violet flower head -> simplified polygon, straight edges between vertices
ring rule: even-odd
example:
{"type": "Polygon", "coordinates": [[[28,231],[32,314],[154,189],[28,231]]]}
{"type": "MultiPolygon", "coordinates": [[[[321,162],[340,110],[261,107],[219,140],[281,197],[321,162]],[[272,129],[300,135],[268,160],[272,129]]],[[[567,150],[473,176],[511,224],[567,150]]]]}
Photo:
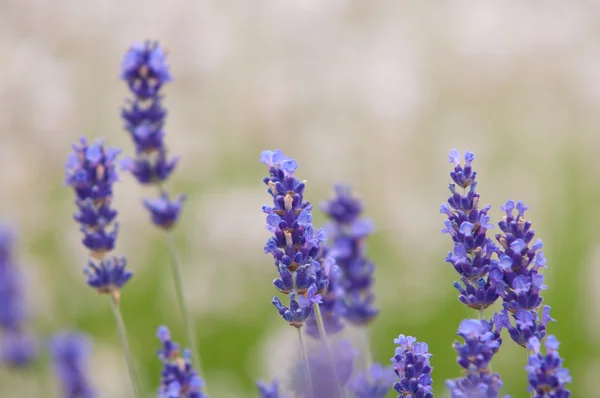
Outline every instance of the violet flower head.
{"type": "Polygon", "coordinates": [[[259,391],[260,398],[286,398],[287,396],[280,393],[279,390],[279,384],[277,380],[273,380],[270,384],[259,382],[255,383],[259,391]]]}
{"type": "Polygon", "coordinates": [[[263,151],[259,159],[269,167],[269,176],[263,179],[273,200],[273,206],[264,205],[262,209],[266,215],[266,227],[274,235],[265,243],[264,252],[272,254],[279,277],[273,281],[274,286],[281,292],[290,296],[290,308],[283,306],[278,298],[274,298],[272,302],[284,319],[293,326],[300,328],[310,314],[312,306],[328,288],[329,282],[327,271],[320,261],[322,243],[326,238],[323,230],[315,230],[312,223],[311,204],[303,199],[305,182],[298,180],[294,174],[298,166],[295,160],[284,155],[283,151],[263,151]],[[296,301],[297,295],[301,295],[308,299],[308,303],[296,301]]]}
{"type": "Polygon", "coordinates": [[[454,170],[450,174],[454,184],[448,184],[451,195],[448,199],[447,203],[443,203],[440,208],[440,213],[444,214],[449,218],[444,222],[445,227],[441,232],[450,235],[454,243],[454,250],[448,254],[446,261],[452,264],[459,275],[461,282],[455,282],[454,286],[459,292],[459,300],[467,306],[481,311],[493,304],[498,298],[498,285],[501,281],[502,275],[497,261],[492,259],[493,254],[499,251],[498,247],[486,235],[487,230],[493,228],[488,215],[489,205],[479,210],[479,203],[480,195],[475,191],[477,184],[475,180],[477,173],[472,170],[471,164],[474,159],[473,153],[466,151],[465,156],[465,166],[460,166],[460,157],[457,149],[452,149],[449,156],[450,162],[454,164],[454,170]],[[457,185],[462,188],[462,193],[456,189],[457,185]]]}
{"type": "Polygon", "coordinates": [[[37,343],[29,333],[25,331],[27,317],[25,309],[25,302],[22,276],[14,260],[13,252],[14,240],[12,232],[8,226],[0,224],[0,329],[1,333],[0,340],[0,364],[5,364],[12,367],[22,367],[30,364],[37,355],[37,343]]]}
{"type": "Polygon", "coordinates": [[[430,364],[429,358],[432,354],[428,353],[428,345],[423,342],[417,342],[416,338],[411,336],[399,335],[398,339],[394,339],[394,343],[398,345],[395,350],[395,355],[391,360],[393,363],[393,368],[400,380],[393,385],[394,389],[400,394],[398,398],[406,397],[421,398],[433,398],[431,373],[433,369],[430,364]]]}
{"type": "Polygon", "coordinates": [[[152,216],[152,222],[160,228],[167,230],[171,229],[178,220],[182,205],[185,199],[185,195],[180,195],[175,201],[170,201],[166,194],[155,200],[147,199],[144,200],[144,205],[150,212],[152,216]]]}
{"type": "Polygon", "coordinates": [[[500,243],[499,264],[502,274],[502,280],[499,284],[499,292],[502,297],[505,311],[503,320],[513,340],[525,348],[530,338],[534,336],[541,340],[546,334],[546,326],[549,321],[555,321],[549,315],[550,307],[544,305],[541,318],[538,313],[542,305],[541,291],[548,287],[544,284],[544,277],[540,272],[542,268],[546,268],[546,260],[541,250],[544,245],[540,238],[534,241],[535,231],[531,229],[532,223],[524,218],[525,212],[529,209],[522,201],[516,202],[510,200],[501,208],[506,214],[498,224],[503,234],[496,234],[496,239],[500,243]],[[512,326],[507,313],[511,313],[516,325],[512,326]]]}
{"type": "Polygon", "coordinates": [[[349,322],[356,325],[366,325],[373,321],[379,311],[373,305],[374,296],[371,290],[375,266],[366,256],[366,239],[373,231],[373,226],[370,220],[360,218],[363,208],[361,201],[353,197],[349,187],[341,185],[336,185],[334,198],[321,204],[322,211],[332,220],[328,226],[330,238],[325,248],[327,254],[335,259],[341,271],[341,275],[338,284],[343,295],[342,301],[344,318],[349,322]]]}
{"type": "Polygon", "coordinates": [[[501,268],[503,272],[503,286],[502,295],[504,308],[513,314],[518,310],[537,311],[542,303],[541,291],[547,288],[543,283],[543,275],[539,273],[541,268],[547,268],[546,261],[542,251],[543,243],[540,238],[533,242],[535,231],[531,229],[532,223],[524,218],[525,212],[529,209],[521,200],[515,205],[514,201],[510,200],[501,209],[507,214],[498,224],[503,234],[497,234],[496,238],[503,249],[499,255],[501,268]]]}
{"type": "Polygon", "coordinates": [[[175,168],[178,162],[177,156],[169,160],[164,140],[165,136],[164,127],[167,111],[162,105],[162,97],[160,90],[164,84],[172,80],[164,51],[156,42],[146,41],[147,42],[133,44],[123,57],[121,78],[127,82],[133,97],[122,110],[121,115],[125,123],[125,129],[130,135],[135,145],[136,158],[127,158],[122,163],[123,169],[130,172],[137,179],[140,184],[147,185],[153,184],[158,186],[162,196],[156,200],[145,200],[144,204],[151,214],[153,223],[162,229],[170,229],[176,221],[180,213],[183,201],[183,195],[174,201],[170,201],[167,194],[162,187],[162,183],[168,178],[175,168]]]}
{"type": "Polygon", "coordinates": [[[119,179],[115,167],[115,162],[120,152],[120,149],[105,148],[101,139],[90,145],[85,137],[81,137],[79,145],[72,144],[73,152],[69,154],[65,169],[66,173],[65,184],[73,188],[76,197],[75,202],[78,208],[78,212],[74,214],[74,218],[81,226],[84,237],[82,242],[90,251],[94,257],[102,258],[105,253],[114,249],[118,226],[114,221],[117,215],[117,211],[111,208],[113,185],[119,179]]]}
{"type": "Polygon", "coordinates": [[[125,257],[118,257],[114,256],[105,258],[97,264],[90,260],[88,263],[88,267],[83,270],[87,277],[87,284],[96,289],[98,293],[105,294],[112,294],[117,300],[119,297],[119,291],[131,278],[134,274],[126,269],[127,262],[125,257]]]}
{"type": "Polygon", "coordinates": [[[50,353],[52,358],[55,371],[61,383],[63,391],[63,397],[68,398],[92,398],[98,396],[90,382],[88,374],[87,361],[91,347],[89,340],[83,334],[71,332],[62,332],[52,336],[49,345],[50,353]]]}
{"type": "Polygon", "coordinates": [[[494,398],[498,397],[499,391],[502,386],[502,382],[499,375],[491,372],[490,364],[493,356],[497,353],[502,342],[500,337],[501,325],[497,326],[498,318],[494,322],[483,320],[468,319],[461,322],[457,334],[463,338],[464,343],[455,342],[453,346],[458,354],[457,363],[467,372],[465,376],[454,380],[446,380],[446,386],[452,398],[494,398]]]}
{"type": "Polygon", "coordinates": [[[566,385],[572,381],[571,377],[568,370],[562,366],[563,361],[558,352],[560,343],[555,336],[549,335],[545,342],[546,352],[545,356],[541,351],[541,343],[536,337],[532,337],[529,341],[527,347],[532,353],[529,357],[528,366],[525,367],[528,373],[529,386],[528,391],[532,392],[532,397],[537,398],[568,398],[571,394],[566,385]]]}
{"type": "Polygon", "coordinates": [[[187,348],[181,357],[179,345],[171,340],[169,329],[165,326],[160,326],[157,330],[157,338],[162,342],[162,349],[157,351],[157,355],[163,364],[163,368],[161,372],[161,380],[158,395],[159,398],[208,398],[202,391],[204,383],[202,379],[193,368],[191,362],[191,353],[187,348]]]}
{"type": "Polygon", "coordinates": [[[373,364],[367,373],[367,371],[361,371],[354,375],[348,384],[349,390],[353,393],[356,398],[384,398],[387,394],[395,378],[395,373],[391,366],[385,367],[379,364],[373,364]]]}
{"type": "Polygon", "coordinates": [[[162,105],[162,97],[160,90],[164,84],[172,80],[166,60],[164,50],[155,42],[146,41],[145,43],[136,43],[125,53],[122,63],[121,78],[127,82],[133,97],[122,110],[121,115],[125,123],[125,128],[134,142],[136,151],[136,159],[128,159],[123,163],[123,167],[132,173],[141,184],[152,184],[159,183],[167,179],[177,164],[178,159],[168,160],[164,139],[165,133],[163,129],[167,113],[166,109],[162,105]]]}

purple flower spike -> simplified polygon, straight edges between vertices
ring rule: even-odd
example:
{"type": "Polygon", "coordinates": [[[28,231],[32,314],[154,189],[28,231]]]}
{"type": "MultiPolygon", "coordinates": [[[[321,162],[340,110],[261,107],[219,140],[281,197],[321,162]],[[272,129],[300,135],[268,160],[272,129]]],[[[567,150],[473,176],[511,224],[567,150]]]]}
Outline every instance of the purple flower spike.
{"type": "Polygon", "coordinates": [[[323,212],[330,218],[331,222],[326,228],[330,231],[330,238],[325,248],[325,254],[334,258],[340,270],[336,288],[330,290],[340,296],[336,301],[342,303],[341,307],[335,311],[342,314],[345,320],[353,324],[365,326],[372,322],[379,312],[373,305],[374,297],[371,290],[375,266],[366,256],[366,240],[373,231],[372,221],[361,218],[363,207],[362,202],[353,196],[349,187],[342,185],[335,185],[335,196],[321,205],[323,212]]]}
{"type": "Polygon", "coordinates": [[[122,110],[121,115],[125,123],[125,129],[131,137],[135,145],[136,158],[126,158],[121,164],[122,169],[130,172],[142,185],[158,185],[162,196],[156,200],[145,199],[144,205],[151,214],[153,223],[162,229],[170,229],[176,222],[182,207],[183,196],[173,202],[169,201],[167,194],[162,187],[162,183],[168,179],[178,163],[178,157],[168,158],[164,140],[165,136],[164,126],[167,112],[162,103],[163,96],[159,93],[163,85],[172,80],[166,60],[165,52],[156,42],[146,41],[147,42],[133,44],[123,57],[121,78],[126,81],[133,96],[122,110]]]}
{"type": "Polygon", "coordinates": [[[499,268],[503,264],[492,258],[500,250],[486,234],[493,226],[487,213],[491,206],[479,209],[479,201],[480,195],[475,190],[477,184],[475,180],[477,172],[472,171],[471,163],[474,159],[474,154],[468,151],[465,155],[465,164],[464,169],[460,164],[460,155],[454,148],[449,155],[450,162],[454,164],[454,170],[450,175],[455,184],[450,184],[449,188],[452,194],[446,203],[442,204],[439,212],[447,216],[442,233],[449,234],[454,243],[454,252],[448,254],[446,261],[452,264],[460,277],[460,282],[455,282],[454,286],[459,292],[459,301],[471,308],[482,310],[493,304],[499,297],[499,284],[502,280],[502,273],[499,268]],[[456,185],[462,188],[463,193],[457,192],[456,185]]]}
{"type": "Polygon", "coordinates": [[[78,208],[78,212],[74,214],[74,218],[81,226],[81,230],[84,234],[83,243],[90,251],[94,257],[101,258],[109,251],[114,249],[118,228],[118,224],[114,221],[118,213],[111,206],[113,190],[113,185],[118,179],[115,163],[120,150],[111,148],[105,148],[101,139],[90,146],[85,138],[81,136],[80,145],[74,144],[72,153],[70,153],[66,164],[66,172],[65,183],[73,188],[76,196],[75,202],[78,208]]]}
{"type": "Polygon", "coordinates": [[[288,396],[280,394],[279,389],[279,384],[277,380],[273,380],[270,385],[262,382],[257,382],[256,385],[259,391],[260,398],[285,398],[288,396]]]}
{"type": "Polygon", "coordinates": [[[542,354],[540,341],[534,336],[528,341],[527,348],[533,352],[529,357],[528,366],[524,367],[528,374],[529,385],[528,389],[534,398],[569,398],[571,394],[566,385],[572,381],[568,369],[562,367],[563,361],[558,352],[559,343],[555,336],[551,335],[545,341],[546,355],[542,354]]]}
{"type": "Polygon", "coordinates": [[[499,257],[501,264],[501,280],[498,285],[500,294],[503,300],[503,306],[506,311],[503,315],[504,322],[513,340],[525,348],[530,338],[534,336],[541,340],[545,335],[547,322],[553,320],[549,315],[550,307],[544,306],[542,318],[538,314],[543,302],[541,294],[547,287],[544,283],[544,276],[539,273],[541,268],[547,268],[547,262],[542,251],[543,243],[539,238],[534,241],[535,232],[532,228],[532,223],[524,218],[525,212],[529,209],[521,200],[516,203],[510,199],[502,209],[506,214],[498,224],[502,233],[495,236],[501,247],[499,257]],[[514,318],[516,326],[512,326],[508,316],[508,312],[514,318]]]}
{"type": "Polygon", "coordinates": [[[394,389],[400,394],[399,397],[406,397],[433,398],[431,373],[433,369],[430,364],[429,359],[431,355],[428,351],[428,347],[426,343],[417,342],[416,337],[401,335],[393,342],[398,345],[395,351],[395,355],[392,359],[393,364],[393,368],[400,380],[393,385],[394,389]]]}
{"type": "Polygon", "coordinates": [[[91,346],[87,337],[79,333],[63,332],[52,336],[49,346],[52,359],[55,371],[62,385],[63,393],[63,397],[68,398],[93,398],[97,396],[94,388],[90,383],[87,366],[87,361],[90,352],[91,346]]]}
{"type": "Polygon", "coordinates": [[[167,195],[164,195],[157,200],[144,199],[144,205],[150,212],[152,216],[152,222],[160,228],[167,230],[171,229],[177,221],[186,195],[181,195],[175,201],[170,201],[167,195]]]}
{"type": "Polygon", "coordinates": [[[502,382],[499,375],[491,372],[490,365],[492,358],[498,351],[502,342],[500,335],[502,325],[497,316],[494,322],[483,320],[468,319],[461,322],[457,334],[463,338],[464,343],[455,342],[453,346],[458,354],[457,363],[468,373],[463,377],[446,381],[446,386],[450,393],[451,398],[498,398],[499,391],[502,386],[502,382]]]}
{"type": "Polygon", "coordinates": [[[277,297],[272,301],[283,318],[292,326],[301,327],[311,313],[313,304],[326,301],[329,283],[328,265],[330,260],[322,256],[322,244],[326,238],[323,230],[315,230],[312,221],[312,206],[304,198],[305,182],[298,180],[294,175],[298,166],[297,162],[279,150],[261,152],[260,161],[269,167],[269,176],[263,179],[273,200],[273,206],[265,205],[261,209],[266,215],[266,228],[273,234],[265,244],[264,252],[272,255],[279,277],[272,282],[279,291],[290,296],[290,307],[285,307],[277,297]],[[298,304],[297,295],[301,296],[298,304]]]}
{"type": "Polygon", "coordinates": [[[183,356],[180,355],[179,345],[175,342],[171,340],[169,329],[165,326],[160,326],[157,331],[157,336],[164,347],[156,352],[163,365],[158,398],[208,398],[202,391],[204,383],[202,379],[191,365],[191,352],[187,349],[183,351],[183,356]]]}

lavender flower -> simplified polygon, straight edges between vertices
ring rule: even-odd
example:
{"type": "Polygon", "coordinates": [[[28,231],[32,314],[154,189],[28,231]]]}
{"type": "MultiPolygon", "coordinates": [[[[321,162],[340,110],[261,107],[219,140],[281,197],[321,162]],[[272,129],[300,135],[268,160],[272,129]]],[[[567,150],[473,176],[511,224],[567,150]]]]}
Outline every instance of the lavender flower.
{"type": "Polygon", "coordinates": [[[88,261],[88,267],[84,271],[88,277],[87,284],[96,289],[99,293],[115,295],[118,299],[119,290],[125,283],[129,281],[133,274],[125,268],[127,262],[124,257],[116,257],[104,258],[98,266],[92,261],[88,261]]]}
{"type": "Polygon", "coordinates": [[[158,394],[159,398],[209,398],[202,392],[203,380],[193,368],[191,362],[191,352],[186,349],[183,354],[183,358],[180,354],[180,349],[178,344],[171,340],[169,329],[165,326],[160,326],[157,331],[157,336],[163,345],[162,349],[157,351],[157,355],[163,364],[163,368],[161,372],[161,384],[158,394]]]}
{"type": "Polygon", "coordinates": [[[167,112],[162,105],[162,96],[160,90],[164,84],[172,80],[164,51],[156,42],[147,41],[143,43],[136,43],[126,52],[122,61],[122,66],[121,78],[127,82],[133,97],[122,110],[121,115],[125,122],[125,128],[129,133],[135,145],[136,158],[126,158],[122,165],[125,170],[130,171],[140,184],[153,184],[158,185],[162,196],[156,201],[148,200],[144,202],[145,206],[151,213],[153,223],[162,229],[170,229],[177,220],[182,207],[183,197],[171,202],[161,185],[171,174],[178,162],[178,158],[168,159],[164,139],[165,133],[163,129],[167,112]]]}
{"type": "Polygon", "coordinates": [[[341,271],[338,283],[340,287],[339,291],[342,296],[342,308],[338,311],[351,323],[357,325],[367,325],[377,316],[378,310],[372,306],[374,297],[371,291],[373,280],[374,264],[365,256],[366,238],[373,230],[372,224],[369,220],[359,219],[363,209],[361,202],[352,196],[349,186],[335,185],[335,198],[321,204],[322,211],[333,221],[329,226],[331,244],[325,247],[327,255],[334,257],[341,271]]]}
{"type": "Polygon", "coordinates": [[[260,394],[260,398],[286,398],[286,395],[279,394],[279,383],[274,379],[270,385],[265,383],[257,382],[256,384],[260,394]]]}
{"type": "Polygon", "coordinates": [[[384,367],[379,364],[373,364],[369,370],[370,371],[362,371],[355,374],[348,384],[349,390],[353,393],[356,398],[385,398],[395,377],[394,370],[390,367],[384,367]]]}
{"type": "Polygon", "coordinates": [[[457,334],[464,339],[464,343],[454,342],[454,348],[458,354],[457,363],[468,372],[464,377],[446,381],[446,387],[450,392],[452,398],[460,398],[464,397],[475,398],[496,398],[502,385],[501,379],[498,374],[492,373],[490,365],[492,358],[498,351],[502,342],[500,335],[501,326],[497,324],[498,320],[497,316],[494,323],[484,320],[469,319],[462,321],[457,334]]]}
{"type": "Polygon", "coordinates": [[[2,335],[0,342],[0,362],[15,367],[27,366],[37,356],[37,348],[35,340],[25,330],[26,315],[21,275],[13,258],[13,235],[8,227],[0,224],[0,328],[2,335]]]}
{"type": "Polygon", "coordinates": [[[152,213],[152,222],[159,227],[166,230],[171,229],[177,221],[186,195],[181,195],[174,201],[169,201],[169,197],[165,194],[156,200],[144,199],[144,206],[152,213]]]}
{"type": "Polygon", "coordinates": [[[396,339],[394,339],[394,343],[398,345],[395,350],[395,356],[391,359],[393,363],[393,368],[400,380],[393,385],[394,389],[400,394],[398,398],[406,397],[421,398],[433,398],[431,373],[433,369],[430,365],[429,358],[432,354],[428,353],[428,344],[421,342],[417,342],[416,338],[410,336],[401,335],[396,339]]]}
{"type": "Polygon", "coordinates": [[[504,322],[513,340],[525,348],[530,338],[534,336],[540,339],[544,338],[547,323],[554,320],[550,317],[550,306],[544,306],[541,320],[538,313],[542,303],[541,291],[548,287],[544,284],[544,276],[539,273],[541,268],[547,268],[546,261],[542,251],[543,243],[540,238],[532,243],[535,236],[535,231],[531,229],[532,224],[524,218],[525,213],[529,208],[521,201],[516,203],[510,199],[502,209],[506,214],[498,224],[503,234],[497,234],[496,238],[502,247],[499,257],[499,264],[502,271],[502,280],[499,291],[502,298],[505,311],[510,313],[515,320],[516,328],[511,325],[508,315],[504,315],[504,322]]]}
{"type": "Polygon", "coordinates": [[[496,262],[491,256],[499,250],[486,235],[487,230],[493,228],[488,215],[489,205],[479,210],[479,201],[480,195],[475,190],[477,184],[475,180],[477,173],[472,170],[471,164],[474,159],[473,153],[466,151],[465,156],[465,163],[464,167],[460,165],[460,155],[456,149],[451,149],[449,157],[450,163],[454,163],[454,169],[450,175],[455,184],[449,184],[449,189],[452,194],[446,203],[442,204],[439,213],[446,214],[448,218],[445,222],[445,228],[441,231],[450,235],[454,243],[454,251],[448,254],[446,261],[451,263],[460,276],[461,282],[455,282],[454,286],[459,292],[459,300],[464,304],[474,309],[483,310],[495,302],[498,297],[497,286],[503,277],[496,262]],[[457,192],[456,185],[462,188],[463,193],[457,192]]]}
{"type": "Polygon", "coordinates": [[[314,297],[325,292],[329,283],[327,272],[318,260],[322,243],[325,239],[324,231],[320,230],[315,231],[312,222],[311,205],[303,199],[305,184],[295,177],[294,173],[298,165],[296,161],[286,156],[280,151],[262,151],[260,161],[268,165],[270,176],[263,179],[273,199],[273,207],[263,205],[263,212],[267,214],[267,229],[274,234],[266,243],[264,251],[272,254],[279,276],[273,283],[279,291],[290,294],[290,308],[284,307],[277,297],[273,299],[273,303],[284,318],[293,326],[300,327],[310,314],[314,297]],[[308,303],[297,304],[296,293],[309,298],[308,303]],[[316,286],[308,297],[312,285],[316,286]]]}
{"type": "Polygon", "coordinates": [[[65,183],[73,188],[76,196],[75,202],[78,207],[78,212],[74,215],[74,219],[79,222],[84,236],[83,243],[90,251],[93,257],[102,258],[106,252],[113,250],[117,236],[118,224],[114,222],[118,212],[111,208],[113,185],[118,179],[114,163],[121,150],[110,148],[104,148],[102,139],[89,146],[85,137],[81,137],[80,145],[72,144],[73,152],[69,154],[65,169],[66,173],[65,183]]]}
{"type": "Polygon", "coordinates": [[[92,398],[96,396],[95,390],[91,384],[88,377],[87,360],[90,350],[90,342],[85,336],[79,333],[67,332],[62,332],[52,336],[49,346],[56,374],[61,382],[64,398],[92,398]]]}
{"type": "Polygon", "coordinates": [[[532,337],[528,342],[527,346],[532,352],[529,358],[528,366],[525,367],[528,373],[529,386],[528,391],[533,392],[532,397],[537,398],[566,398],[570,397],[570,391],[566,388],[566,384],[572,381],[568,369],[562,367],[563,360],[559,355],[558,351],[560,343],[555,336],[551,335],[546,340],[545,344],[546,350],[546,355],[541,353],[540,342],[536,337],[532,337]]]}

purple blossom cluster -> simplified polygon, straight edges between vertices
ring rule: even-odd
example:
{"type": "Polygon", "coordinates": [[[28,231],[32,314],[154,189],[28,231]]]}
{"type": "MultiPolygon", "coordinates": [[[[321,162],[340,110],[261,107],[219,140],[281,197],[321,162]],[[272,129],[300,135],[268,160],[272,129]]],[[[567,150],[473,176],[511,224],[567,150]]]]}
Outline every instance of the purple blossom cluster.
{"type": "Polygon", "coordinates": [[[569,398],[571,394],[566,388],[566,384],[572,381],[568,369],[562,367],[563,360],[560,356],[558,352],[560,344],[554,335],[549,335],[545,342],[546,352],[545,356],[541,351],[541,345],[540,340],[536,337],[531,337],[528,342],[527,347],[531,352],[528,359],[528,366],[525,368],[528,373],[529,389],[533,398],[569,398]]]}
{"type": "Polygon", "coordinates": [[[169,329],[165,326],[160,326],[157,331],[157,338],[162,342],[162,348],[156,352],[163,365],[158,396],[160,398],[208,398],[202,391],[202,387],[204,383],[202,379],[192,367],[191,358],[192,353],[186,349],[181,356],[179,345],[175,342],[171,340],[169,329]]]}
{"type": "Polygon", "coordinates": [[[466,372],[466,376],[453,380],[448,380],[445,385],[450,392],[452,398],[468,397],[473,398],[493,398],[498,396],[499,391],[502,386],[502,382],[499,375],[491,371],[491,365],[492,358],[498,351],[502,342],[500,335],[501,326],[496,326],[492,321],[468,319],[461,322],[457,333],[463,339],[465,343],[455,342],[454,348],[458,355],[457,362],[466,372]]]}
{"type": "Polygon", "coordinates": [[[167,111],[162,104],[163,97],[161,93],[161,87],[172,80],[166,60],[165,51],[156,42],[146,41],[147,42],[133,44],[125,54],[121,64],[121,78],[126,82],[133,97],[122,110],[121,115],[125,123],[125,130],[130,134],[135,146],[136,158],[126,158],[123,163],[123,168],[131,173],[141,185],[158,185],[160,193],[160,197],[156,199],[144,199],[144,205],[151,215],[152,222],[160,228],[168,230],[177,222],[185,196],[181,194],[176,200],[170,200],[168,194],[162,187],[177,165],[179,158],[169,159],[164,140],[165,136],[164,127],[167,111]]]}
{"type": "Polygon", "coordinates": [[[22,275],[15,261],[13,253],[14,238],[12,232],[8,226],[0,224],[0,343],[0,365],[5,364],[12,367],[22,367],[31,363],[37,355],[36,342],[27,330],[27,316],[25,306],[22,275]]]}
{"type": "Polygon", "coordinates": [[[541,291],[548,287],[544,284],[544,277],[540,272],[540,268],[547,268],[546,259],[541,250],[543,243],[541,239],[533,240],[535,236],[535,231],[531,229],[532,223],[524,218],[526,212],[529,208],[521,201],[516,203],[510,199],[501,209],[506,214],[498,224],[503,233],[495,236],[501,247],[499,255],[499,264],[502,271],[502,282],[498,293],[502,296],[504,310],[502,316],[504,325],[509,331],[511,338],[518,344],[525,347],[532,336],[541,340],[545,337],[547,323],[553,320],[550,315],[550,306],[544,306],[540,317],[539,312],[542,302],[541,291]],[[509,314],[514,318],[515,326],[511,325],[509,314]]]}
{"type": "Polygon", "coordinates": [[[454,149],[450,152],[449,159],[454,166],[454,170],[449,174],[454,182],[448,185],[451,194],[446,203],[441,204],[440,213],[444,214],[449,218],[444,222],[445,226],[442,232],[450,235],[454,243],[454,250],[448,254],[446,261],[451,263],[460,277],[460,282],[455,282],[454,286],[459,292],[459,300],[468,307],[479,310],[483,310],[493,304],[499,296],[498,291],[498,284],[501,278],[501,273],[497,263],[492,257],[499,249],[487,235],[487,230],[493,228],[488,213],[491,205],[479,209],[480,196],[476,189],[477,183],[476,178],[477,174],[472,168],[474,153],[466,151],[464,158],[465,162],[464,166],[460,164],[460,154],[454,149]]]}
{"type": "Polygon", "coordinates": [[[341,185],[335,185],[335,198],[323,203],[321,207],[323,211],[332,222],[326,227],[329,239],[325,249],[328,255],[334,258],[341,271],[338,284],[342,286],[338,291],[337,297],[341,295],[341,307],[338,311],[350,324],[366,326],[377,316],[378,310],[373,307],[374,296],[371,290],[375,265],[365,256],[366,246],[366,239],[373,231],[373,226],[371,220],[361,219],[363,208],[361,201],[353,197],[349,187],[341,185]]]}
{"type": "Polygon", "coordinates": [[[121,150],[104,147],[102,139],[90,145],[85,137],[81,137],[79,145],[73,144],[73,152],[69,154],[66,166],[66,184],[72,188],[75,194],[75,202],[79,211],[74,215],[74,219],[80,223],[84,238],[82,243],[90,252],[90,259],[84,271],[87,276],[87,283],[100,293],[109,294],[118,299],[121,287],[132,277],[132,273],[125,270],[126,258],[113,256],[107,258],[106,254],[114,249],[117,236],[118,225],[115,220],[118,213],[111,206],[113,194],[113,185],[119,178],[114,164],[121,150]]]}
{"type": "Polygon", "coordinates": [[[290,299],[290,308],[284,306],[278,297],[274,297],[272,302],[284,319],[292,326],[301,327],[312,312],[312,305],[321,301],[321,294],[325,292],[329,283],[329,274],[333,269],[332,265],[324,267],[318,259],[325,236],[323,229],[315,230],[312,221],[312,205],[303,198],[305,182],[299,180],[293,175],[299,165],[295,160],[284,155],[283,151],[263,151],[259,159],[269,167],[269,176],[263,179],[273,200],[273,206],[264,205],[262,209],[266,216],[267,229],[274,235],[265,243],[264,252],[272,254],[279,277],[272,282],[280,292],[288,295],[290,299]],[[302,304],[297,301],[298,294],[308,299],[302,304]]]}
{"type": "Polygon", "coordinates": [[[400,335],[394,342],[397,345],[393,359],[392,357],[393,368],[400,380],[393,385],[394,389],[400,394],[398,397],[428,398],[433,398],[431,373],[433,369],[430,364],[429,359],[431,355],[428,351],[428,345],[423,342],[417,342],[417,339],[411,336],[400,335]]]}

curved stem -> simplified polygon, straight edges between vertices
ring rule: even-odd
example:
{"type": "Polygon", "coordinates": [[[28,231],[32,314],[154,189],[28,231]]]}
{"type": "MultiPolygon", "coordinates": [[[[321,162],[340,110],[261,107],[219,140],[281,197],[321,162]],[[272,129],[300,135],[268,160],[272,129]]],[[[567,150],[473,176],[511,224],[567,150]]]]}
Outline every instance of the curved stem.
{"type": "Polygon", "coordinates": [[[133,362],[133,359],[130,350],[127,338],[126,329],[119,306],[118,295],[114,293],[109,296],[112,311],[114,316],[122,347],[126,360],[128,370],[134,392],[135,398],[143,398],[137,377],[133,362]]]}
{"type": "Polygon", "coordinates": [[[341,397],[346,398],[346,393],[340,382],[336,369],[333,351],[329,340],[327,336],[319,304],[316,302],[313,306],[313,310],[315,313],[315,317],[316,319],[320,337],[324,343],[326,348],[328,357],[333,373],[335,379],[336,385],[341,397]]]}
{"type": "MultiPolygon", "coordinates": [[[[196,342],[196,335],[195,328],[186,304],[183,288],[183,280],[181,262],[178,255],[172,236],[170,232],[165,233],[171,259],[174,283],[178,302],[184,323],[188,345],[192,353],[192,362],[199,375],[202,375],[202,373],[200,357],[196,342]]],[[[204,392],[207,393],[206,382],[204,383],[204,392]]]]}
{"type": "Polygon", "coordinates": [[[370,375],[371,369],[373,363],[372,354],[370,347],[369,331],[366,327],[362,328],[364,344],[363,351],[364,349],[364,356],[363,358],[366,374],[369,379],[370,375]]]}

